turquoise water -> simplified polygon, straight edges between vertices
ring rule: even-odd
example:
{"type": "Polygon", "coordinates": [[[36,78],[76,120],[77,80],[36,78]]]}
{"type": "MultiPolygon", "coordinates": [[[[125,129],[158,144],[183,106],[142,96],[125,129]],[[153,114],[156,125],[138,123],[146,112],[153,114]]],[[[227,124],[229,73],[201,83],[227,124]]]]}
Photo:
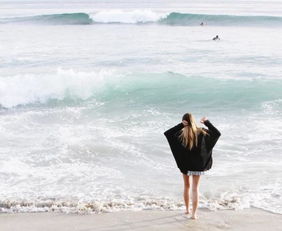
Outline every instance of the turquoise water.
{"type": "Polygon", "coordinates": [[[122,1],[103,3],[86,1],[78,3],[26,2],[4,2],[0,12],[0,194],[0,208],[1,212],[24,211],[104,212],[125,209],[183,209],[182,196],[182,179],[162,132],[178,123],[185,112],[192,112],[198,121],[203,116],[208,116],[221,132],[222,136],[214,151],[214,165],[209,174],[202,179],[201,190],[201,206],[211,209],[246,208],[253,206],[281,214],[281,173],[282,107],[281,52],[282,38],[281,5],[279,1],[266,2],[240,1],[236,4],[231,1],[209,1],[162,3],[155,1],[148,3],[122,1]],[[219,35],[221,41],[211,41],[215,35],[219,35]]]}

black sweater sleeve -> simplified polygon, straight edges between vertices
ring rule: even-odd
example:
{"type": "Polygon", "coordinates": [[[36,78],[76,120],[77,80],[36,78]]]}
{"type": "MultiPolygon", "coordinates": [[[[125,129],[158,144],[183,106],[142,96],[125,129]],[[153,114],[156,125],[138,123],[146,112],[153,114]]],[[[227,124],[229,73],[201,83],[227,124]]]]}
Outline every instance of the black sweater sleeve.
{"type": "Polygon", "coordinates": [[[179,124],[171,128],[164,132],[164,136],[165,135],[167,139],[173,155],[175,160],[178,167],[182,173],[186,174],[187,170],[185,164],[185,155],[183,155],[183,147],[179,142],[178,137],[176,134],[185,126],[181,123],[179,123],[179,124]]]}
{"type": "Polygon", "coordinates": [[[166,137],[170,137],[174,135],[175,133],[179,131],[184,127],[183,123],[179,123],[179,124],[175,126],[164,132],[164,134],[166,137]]]}
{"type": "Polygon", "coordinates": [[[221,135],[221,133],[217,130],[219,129],[215,128],[209,120],[207,120],[203,123],[208,127],[209,146],[211,150],[212,149],[221,135]]]}
{"type": "Polygon", "coordinates": [[[218,137],[222,134],[217,130],[219,129],[215,128],[209,120],[206,120],[204,123],[209,129],[210,132],[213,136],[218,137]]]}

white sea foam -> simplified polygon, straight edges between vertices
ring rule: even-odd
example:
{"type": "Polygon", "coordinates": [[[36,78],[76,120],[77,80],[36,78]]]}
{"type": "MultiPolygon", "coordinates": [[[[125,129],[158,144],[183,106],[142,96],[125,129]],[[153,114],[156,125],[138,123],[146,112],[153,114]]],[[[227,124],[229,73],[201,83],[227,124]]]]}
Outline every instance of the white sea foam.
{"type": "Polygon", "coordinates": [[[141,23],[156,22],[162,18],[166,17],[169,14],[155,12],[151,10],[145,10],[139,9],[128,11],[123,10],[119,9],[114,9],[116,10],[111,10],[99,11],[91,14],[91,18],[92,18],[94,22],[101,23],[131,23],[129,24],[141,23]]]}
{"type": "Polygon", "coordinates": [[[71,98],[75,99],[78,98],[83,100],[92,96],[95,91],[98,91],[101,86],[105,83],[104,79],[108,76],[113,75],[113,71],[109,70],[103,70],[95,72],[76,72],[71,69],[68,70],[58,69],[56,73],[36,75],[34,74],[29,74],[17,75],[4,78],[1,78],[0,85],[0,104],[3,107],[11,107],[21,105],[36,103],[45,103],[49,100],[54,99],[62,100],[66,98],[71,98]]]}
{"type": "Polygon", "coordinates": [[[281,116],[282,103],[282,99],[275,99],[277,100],[267,101],[262,103],[262,107],[265,112],[265,113],[273,115],[279,115],[281,116]]]}
{"type": "MultiPolygon", "coordinates": [[[[88,201],[84,198],[63,198],[39,198],[31,200],[25,199],[17,199],[9,198],[0,200],[0,212],[51,212],[76,213],[80,214],[97,213],[113,212],[125,210],[182,210],[185,208],[182,200],[177,200],[169,198],[157,198],[145,196],[140,196],[135,198],[126,196],[128,198],[122,198],[98,200],[93,199],[88,201]]],[[[206,208],[212,210],[239,210],[252,207],[259,208],[281,214],[281,207],[277,206],[269,207],[269,204],[275,203],[274,199],[281,198],[281,193],[272,189],[263,186],[260,194],[242,190],[241,192],[231,192],[226,191],[219,195],[219,198],[208,198],[211,196],[207,193],[200,196],[200,208],[206,208]]]]}

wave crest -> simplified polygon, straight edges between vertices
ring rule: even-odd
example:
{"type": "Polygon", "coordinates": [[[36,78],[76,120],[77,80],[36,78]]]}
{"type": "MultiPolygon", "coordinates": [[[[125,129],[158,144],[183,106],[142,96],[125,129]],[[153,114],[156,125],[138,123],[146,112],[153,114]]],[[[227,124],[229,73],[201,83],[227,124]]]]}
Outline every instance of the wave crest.
{"type": "Polygon", "coordinates": [[[85,13],[64,13],[62,14],[39,15],[37,16],[19,17],[2,19],[1,18],[0,22],[5,23],[29,23],[40,24],[44,24],[73,25],[85,25],[93,23],[93,22],[89,15],[85,13]]]}
{"type": "Polygon", "coordinates": [[[51,100],[63,100],[67,99],[74,100],[85,100],[94,95],[105,82],[104,79],[108,76],[112,75],[113,71],[107,71],[103,70],[95,72],[76,72],[72,70],[68,70],[58,69],[56,73],[37,75],[30,74],[11,76],[4,78],[0,78],[0,106],[7,108],[9,108],[21,105],[34,104],[38,103],[43,104],[51,100]]]}
{"type": "Polygon", "coordinates": [[[199,76],[193,77],[171,72],[155,73],[119,73],[111,69],[88,72],[82,72],[71,70],[58,69],[56,73],[52,73],[37,75],[31,74],[11,76],[0,78],[0,105],[5,108],[9,108],[24,105],[56,103],[61,101],[67,104],[79,103],[83,101],[93,100],[97,103],[117,104],[118,103],[127,103],[129,99],[133,102],[143,105],[154,104],[154,105],[173,104],[178,100],[184,104],[190,101],[211,105],[217,104],[223,105],[231,110],[235,110],[239,107],[261,107],[261,103],[265,102],[265,97],[270,101],[275,99],[272,94],[278,94],[281,90],[281,85],[280,80],[269,80],[250,81],[248,78],[239,80],[233,79],[223,79],[207,78],[199,76]],[[201,83],[205,80],[206,86],[201,83]]]}
{"type": "Polygon", "coordinates": [[[130,11],[116,10],[104,10],[92,13],[72,13],[54,14],[23,17],[9,18],[4,18],[0,19],[0,23],[23,23],[56,24],[77,24],[81,25],[90,24],[111,24],[115,23],[120,24],[147,24],[152,23],[170,25],[176,25],[191,26],[200,25],[202,22],[211,26],[231,26],[235,25],[242,26],[246,25],[249,26],[282,26],[282,17],[274,16],[250,16],[228,15],[195,14],[176,12],[170,12],[166,13],[162,12],[156,12],[151,10],[147,10],[134,10],[130,11]]]}
{"type": "Polygon", "coordinates": [[[130,11],[114,10],[110,10],[108,11],[102,11],[91,14],[91,17],[94,23],[107,23],[112,24],[110,23],[127,24],[137,24],[154,23],[158,22],[162,17],[166,17],[167,14],[162,13],[158,13],[150,10],[136,10],[130,11]]]}

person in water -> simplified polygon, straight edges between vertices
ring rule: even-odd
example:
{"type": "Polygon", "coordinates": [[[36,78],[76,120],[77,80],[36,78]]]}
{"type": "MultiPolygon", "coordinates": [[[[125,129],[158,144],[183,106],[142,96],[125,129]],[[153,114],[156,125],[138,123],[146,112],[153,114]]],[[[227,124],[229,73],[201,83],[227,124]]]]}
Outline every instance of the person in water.
{"type": "Polygon", "coordinates": [[[219,36],[217,34],[213,39],[214,41],[219,40],[220,40],[219,36]]]}
{"type": "Polygon", "coordinates": [[[185,214],[190,214],[189,204],[190,198],[189,196],[190,182],[189,176],[192,176],[192,219],[197,219],[197,212],[199,197],[199,186],[200,176],[206,174],[204,173],[212,167],[212,150],[221,134],[206,117],[203,117],[200,122],[207,126],[208,129],[204,128],[198,127],[192,114],[187,113],[182,116],[182,122],[166,131],[164,133],[167,139],[176,163],[183,176],[184,184],[184,193],[183,193],[186,210],[185,214]]]}

